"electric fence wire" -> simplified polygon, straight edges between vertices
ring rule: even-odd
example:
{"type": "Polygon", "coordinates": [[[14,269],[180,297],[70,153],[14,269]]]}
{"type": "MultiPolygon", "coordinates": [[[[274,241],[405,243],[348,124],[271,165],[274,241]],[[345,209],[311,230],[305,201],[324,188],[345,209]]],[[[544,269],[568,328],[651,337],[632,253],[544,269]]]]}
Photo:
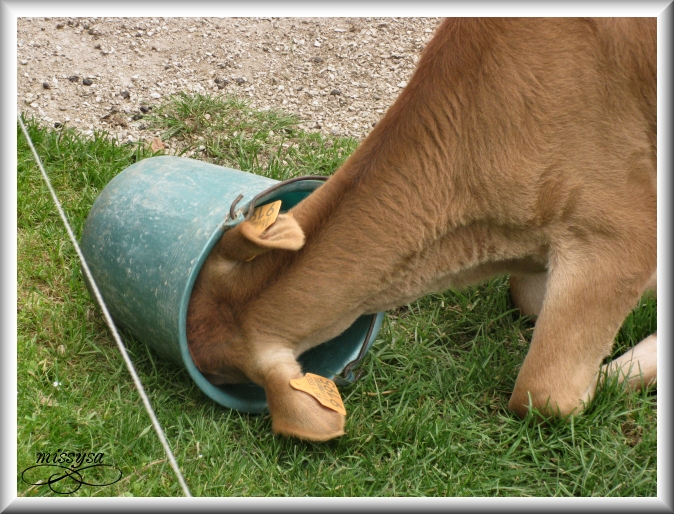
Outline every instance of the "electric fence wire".
{"type": "Polygon", "coordinates": [[[22,129],[55,204],[81,262],[82,268],[90,284],[98,303],[102,310],[106,322],[120,351],[153,425],[159,439],[186,497],[192,496],[166,438],[132,362],[130,358],[89,268],[59,200],[30,137],[26,127],[19,113],[17,117],[22,129]]]}

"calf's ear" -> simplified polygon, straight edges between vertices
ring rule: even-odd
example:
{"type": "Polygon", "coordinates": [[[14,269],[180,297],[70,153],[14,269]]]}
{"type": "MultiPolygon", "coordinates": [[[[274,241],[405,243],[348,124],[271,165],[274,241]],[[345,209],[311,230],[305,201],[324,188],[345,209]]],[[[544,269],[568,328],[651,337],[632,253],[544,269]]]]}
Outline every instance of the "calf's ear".
{"type": "Polygon", "coordinates": [[[304,245],[305,239],[304,233],[295,218],[288,214],[280,214],[275,222],[262,232],[250,221],[244,221],[226,232],[213,250],[221,257],[241,261],[248,261],[261,254],[274,249],[280,249],[294,251],[299,250],[304,245]]]}
{"type": "MultiPolygon", "coordinates": [[[[292,388],[287,376],[278,375],[265,383],[265,390],[272,421],[272,428],[275,433],[285,436],[314,441],[326,441],[344,435],[345,415],[323,406],[319,401],[305,392],[292,388]]],[[[301,378],[301,373],[294,378],[301,378]]]]}

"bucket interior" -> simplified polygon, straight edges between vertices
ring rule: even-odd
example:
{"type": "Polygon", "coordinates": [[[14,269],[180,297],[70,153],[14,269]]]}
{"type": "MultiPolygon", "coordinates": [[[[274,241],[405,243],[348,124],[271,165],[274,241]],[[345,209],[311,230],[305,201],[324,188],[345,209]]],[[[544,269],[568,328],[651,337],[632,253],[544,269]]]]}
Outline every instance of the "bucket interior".
{"type": "MultiPolygon", "coordinates": [[[[339,336],[307,351],[298,358],[304,372],[310,372],[333,379],[342,372],[347,365],[362,356],[365,345],[370,346],[376,336],[383,317],[382,313],[374,315],[365,315],[358,318],[355,323],[339,336]]],[[[181,309],[180,345],[184,363],[190,374],[202,391],[214,400],[227,407],[244,412],[253,413],[261,413],[267,409],[266,397],[263,388],[253,383],[214,386],[206,380],[191,359],[187,342],[185,325],[187,306],[194,282],[206,257],[225,231],[219,230],[212,236],[192,272],[181,309]]],[[[287,211],[308,196],[322,183],[317,180],[307,180],[293,183],[257,197],[255,201],[254,207],[281,199],[281,212],[287,211]]],[[[242,207],[242,213],[248,212],[249,204],[242,207]]]]}

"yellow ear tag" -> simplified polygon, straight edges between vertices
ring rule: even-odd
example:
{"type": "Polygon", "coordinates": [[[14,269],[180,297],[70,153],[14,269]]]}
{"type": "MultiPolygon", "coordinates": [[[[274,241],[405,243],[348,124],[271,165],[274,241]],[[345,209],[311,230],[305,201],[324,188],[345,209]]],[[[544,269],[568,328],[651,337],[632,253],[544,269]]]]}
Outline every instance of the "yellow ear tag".
{"type": "Polygon", "coordinates": [[[334,382],[324,377],[310,373],[308,373],[300,379],[291,379],[290,384],[293,388],[307,393],[314,397],[323,405],[343,415],[347,414],[339,392],[334,382]]]}
{"type": "Polygon", "coordinates": [[[280,199],[276,201],[262,206],[257,207],[248,221],[253,225],[259,234],[260,234],[275,222],[279,214],[282,202],[280,199]]]}

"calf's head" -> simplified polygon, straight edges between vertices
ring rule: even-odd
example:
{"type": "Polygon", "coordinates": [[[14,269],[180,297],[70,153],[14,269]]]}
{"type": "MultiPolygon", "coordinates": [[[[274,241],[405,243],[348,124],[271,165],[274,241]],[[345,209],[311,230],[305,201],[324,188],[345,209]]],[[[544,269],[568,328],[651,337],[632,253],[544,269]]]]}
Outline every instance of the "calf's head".
{"type": "Polygon", "coordinates": [[[291,387],[290,380],[303,377],[302,369],[296,359],[296,341],[286,339],[289,334],[279,334],[269,328],[257,314],[255,306],[261,292],[269,287],[304,246],[305,236],[299,224],[291,214],[280,214],[276,222],[262,232],[250,221],[244,221],[225,233],[207,258],[195,283],[187,313],[187,337],[191,356],[195,364],[206,378],[215,385],[254,382],[264,388],[274,431],[279,434],[318,441],[331,439],[344,433],[344,415],[327,408],[310,395],[291,387]]]}

